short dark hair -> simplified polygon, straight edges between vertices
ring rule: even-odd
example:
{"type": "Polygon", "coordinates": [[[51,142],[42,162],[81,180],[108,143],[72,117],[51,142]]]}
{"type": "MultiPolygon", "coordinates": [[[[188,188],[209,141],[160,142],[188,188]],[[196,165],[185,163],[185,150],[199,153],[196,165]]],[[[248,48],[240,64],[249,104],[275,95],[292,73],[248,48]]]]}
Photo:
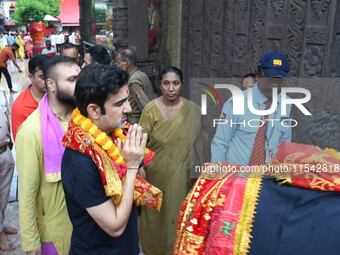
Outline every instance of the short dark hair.
{"type": "Polygon", "coordinates": [[[244,75],[241,80],[241,86],[244,90],[245,88],[243,86],[243,82],[246,78],[250,77],[253,78],[254,82],[256,83],[257,82],[256,75],[255,73],[249,73],[245,75],[244,75]]]}
{"type": "Polygon", "coordinates": [[[178,75],[183,86],[183,76],[182,71],[178,68],[173,66],[169,66],[171,67],[168,67],[164,69],[163,70],[161,73],[160,80],[162,80],[164,75],[170,72],[172,72],[178,75]]]}
{"type": "Polygon", "coordinates": [[[63,50],[68,49],[75,48],[78,55],[79,51],[78,53],[78,48],[74,45],[70,43],[65,43],[62,47],[60,53],[61,55],[63,51],[63,50]]]}
{"type": "Polygon", "coordinates": [[[131,49],[123,49],[125,50],[120,50],[117,55],[117,56],[120,55],[121,59],[125,61],[127,61],[134,65],[136,65],[137,61],[137,58],[135,50],[131,49]]]}
{"type": "Polygon", "coordinates": [[[336,149],[334,150],[340,151],[340,110],[323,110],[313,115],[305,121],[299,129],[297,135],[296,142],[305,144],[309,144],[317,146],[321,148],[321,149],[325,149],[326,147],[336,149]]]}
{"type": "Polygon", "coordinates": [[[254,73],[249,73],[245,75],[242,77],[242,83],[244,79],[248,77],[252,77],[255,81],[256,79],[256,74],[254,73]]]}
{"type": "Polygon", "coordinates": [[[88,49],[87,53],[89,53],[91,57],[91,60],[99,64],[103,64],[108,65],[110,64],[111,60],[110,56],[107,51],[103,46],[93,46],[88,49]]]}
{"type": "Polygon", "coordinates": [[[87,117],[87,106],[92,103],[99,106],[103,115],[107,114],[104,107],[105,102],[109,99],[110,96],[118,93],[121,87],[127,84],[127,80],[128,76],[126,72],[123,71],[119,68],[111,65],[95,64],[90,64],[83,68],[80,73],[77,80],[75,90],[75,94],[76,105],[81,113],[83,115],[87,117]]]}
{"type": "Polygon", "coordinates": [[[19,45],[17,43],[13,43],[12,46],[14,46],[18,48],[19,50],[19,45]]]}
{"type": "Polygon", "coordinates": [[[65,65],[70,66],[74,64],[78,65],[77,64],[76,59],[67,56],[63,56],[59,55],[57,56],[49,57],[45,62],[44,64],[43,71],[45,83],[45,87],[46,85],[46,80],[49,78],[53,78],[51,79],[55,80],[57,79],[55,70],[57,66],[62,64],[65,65]]]}
{"type": "Polygon", "coordinates": [[[29,73],[33,75],[40,69],[43,70],[44,64],[45,62],[49,57],[50,56],[39,54],[30,59],[28,65],[29,73]]]}

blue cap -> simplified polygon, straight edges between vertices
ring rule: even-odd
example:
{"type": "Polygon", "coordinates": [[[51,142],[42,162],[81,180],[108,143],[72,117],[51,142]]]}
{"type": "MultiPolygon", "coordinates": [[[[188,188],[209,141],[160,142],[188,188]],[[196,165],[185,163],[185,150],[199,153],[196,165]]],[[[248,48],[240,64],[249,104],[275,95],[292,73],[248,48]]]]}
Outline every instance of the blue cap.
{"type": "Polygon", "coordinates": [[[260,58],[258,66],[263,72],[263,73],[266,78],[277,77],[282,77],[287,78],[287,75],[289,71],[289,64],[287,58],[281,53],[275,50],[266,53],[260,58]]]}

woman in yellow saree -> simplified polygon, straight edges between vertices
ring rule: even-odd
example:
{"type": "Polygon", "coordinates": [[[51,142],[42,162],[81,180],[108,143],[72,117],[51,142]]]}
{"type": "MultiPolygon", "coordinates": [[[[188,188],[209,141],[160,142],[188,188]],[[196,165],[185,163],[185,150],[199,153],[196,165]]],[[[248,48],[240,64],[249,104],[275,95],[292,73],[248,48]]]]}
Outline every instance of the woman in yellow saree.
{"type": "Polygon", "coordinates": [[[22,35],[18,35],[16,41],[15,39],[15,44],[16,42],[19,46],[19,49],[17,51],[19,56],[22,61],[23,61],[24,55],[24,45],[25,43],[21,36],[22,35]]]}
{"type": "Polygon", "coordinates": [[[148,142],[147,146],[156,153],[152,163],[145,168],[146,174],[146,179],[151,183],[163,191],[163,202],[160,212],[154,212],[145,207],[142,207],[140,226],[140,237],[143,250],[147,255],[164,255],[173,254],[173,250],[176,231],[176,224],[181,202],[182,202],[195,180],[190,178],[189,170],[195,163],[195,148],[200,158],[203,157],[203,144],[199,129],[201,124],[200,119],[201,114],[200,107],[194,103],[180,96],[183,84],[182,73],[179,69],[173,67],[168,67],[162,72],[161,91],[163,96],[157,98],[145,106],[139,123],[148,135],[148,142]]]}

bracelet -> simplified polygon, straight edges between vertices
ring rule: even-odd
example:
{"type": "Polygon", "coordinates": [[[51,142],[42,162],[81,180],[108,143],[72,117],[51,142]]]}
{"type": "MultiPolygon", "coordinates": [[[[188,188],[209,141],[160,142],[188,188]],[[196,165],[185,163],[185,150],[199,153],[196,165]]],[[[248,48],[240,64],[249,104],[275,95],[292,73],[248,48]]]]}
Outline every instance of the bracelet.
{"type": "Polygon", "coordinates": [[[137,167],[130,167],[129,169],[129,167],[126,169],[130,170],[128,169],[133,170],[137,170],[138,172],[139,168],[137,167]]]}

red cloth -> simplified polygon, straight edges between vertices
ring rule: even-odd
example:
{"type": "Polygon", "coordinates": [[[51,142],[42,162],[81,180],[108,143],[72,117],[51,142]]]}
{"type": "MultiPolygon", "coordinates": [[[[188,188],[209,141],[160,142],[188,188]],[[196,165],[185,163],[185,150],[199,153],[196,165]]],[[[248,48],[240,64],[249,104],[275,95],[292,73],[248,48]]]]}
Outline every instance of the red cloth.
{"type": "Polygon", "coordinates": [[[0,54],[0,67],[7,67],[6,61],[7,63],[8,59],[11,59],[12,61],[14,60],[14,56],[12,50],[12,48],[8,46],[3,49],[2,50],[0,54]]]}
{"type": "Polygon", "coordinates": [[[18,129],[20,126],[28,117],[34,110],[38,108],[39,104],[33,97],[30,92],[29,88],[33,84],[30,84],[17,98],[13,103],[12,108],[11,118],[12,126],[12,131],[14,142],[15,140],[18,129]]]}
{"type": "MultiPolygon", "coordinates": [[[[178,219],[174,254],[182,255],[187,254],[247,254],[251,245],[250,242],[255,210],[260,192],[262,174],[257,176],[241,171],[242,167],[223,162],[210,162],[205,164],[206,170],[197,181],[182,204],[178,219]],[[211,171],[218,168],[222,169],[223,165],[226,169],[235,167],[235,171],[211,171]]],[[[265,172],[265,174],[276,178],[279,182],[306,189],[326,191],[340,191],[339,173],[340,157],[339,153],[332,149],[326,149],[322,151],[312,145],[283,142],[278,148],[278,152],[268,165],[276,167],[285,166],[290,167],[286,178],[281,178],[286,174],[282,172],[265,172]]]]}
{"type": "Polygon", "coordinates": [[[44,23],[40,21],[41,22],[31,22],[29,30],[31,38],[32,38],[33,42],[37,43],[42,42],[44,42],[44,37],[45,25],[44,23]]]}
{"type": "Polygon", "coordinates": [[[49,52],[51,53],[47,53],[46,55],[51,56],[55,56],[57,54],[54,52],[49,52]]]}
{"type": "MultiPolygon", "coordinates": [[[[95,139],[90,134],[86,133],[71,120],[68,125],[68,128],[62,141],[63,146],[76,150],[92,158],[98,169],[105,191],[106,195],[111,197],[116,205],[119,206],[122,201],[123,195],[123,185],[127,169],[125,164],[120,165],[110,158],[105,151],[97,150],[95,145],[94,147],[95,139]],[[105,164],[105,158],[109,158],[111,164],[105,164]]],[[[137,206],[142,205],[148,206],[155,209],[160,210],[163,196],[162,191],[146,181],[138,175],[136,177],[134,193],[134,202],[137,206]]],[[[156,154],[149,149],[149,154],[144,157],[144,166],[151,163],[152,159],[156,154]]],[[[130,124],[127,123],[126,130],[129,128],[130,124]]]]}

